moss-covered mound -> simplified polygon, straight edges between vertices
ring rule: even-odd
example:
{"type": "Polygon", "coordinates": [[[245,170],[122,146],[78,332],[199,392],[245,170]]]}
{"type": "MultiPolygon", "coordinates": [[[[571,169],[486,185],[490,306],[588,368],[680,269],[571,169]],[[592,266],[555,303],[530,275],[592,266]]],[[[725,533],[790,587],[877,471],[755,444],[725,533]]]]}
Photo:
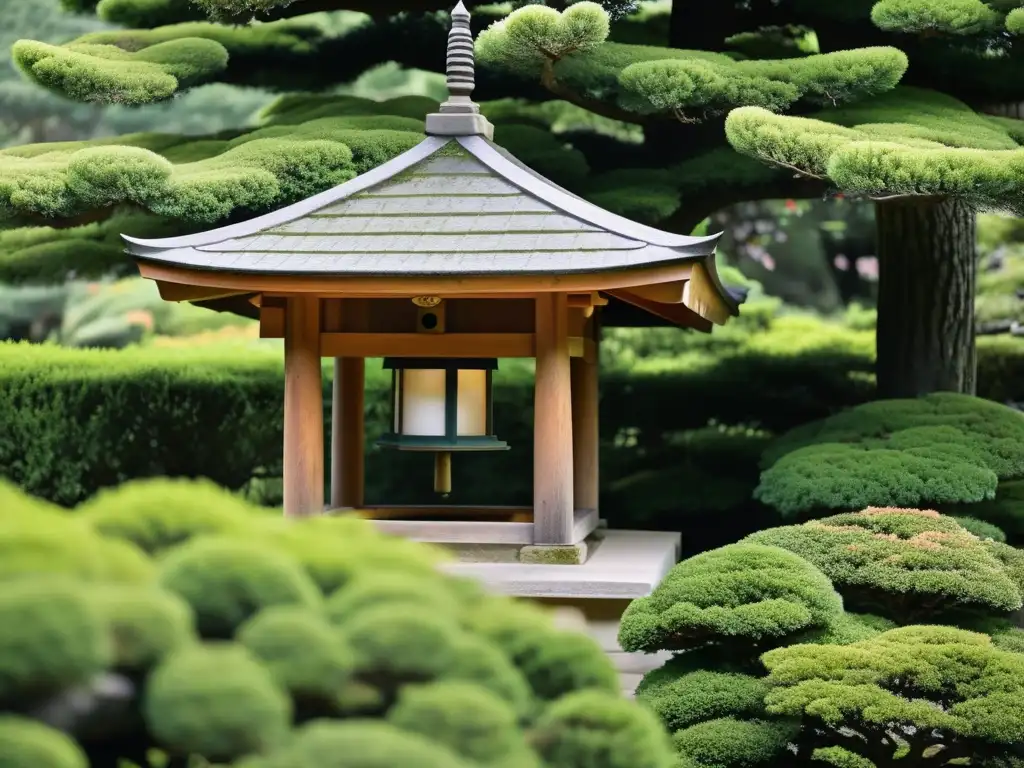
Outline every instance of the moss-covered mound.
{"type": "Polygon", "coordinates": [[[822,511],[862,509],[869,506],[890,507],[933,507],[937,505],[980,502],[995,497],[998,482],[1024,476],[1024,414],[996,403],[964,395],[941,393],[913,400],[883,400],[862,405],[791,431],[769,446],[763,457],[764,470],[754,496],[788,516],[818,514],[822,511]]]}
{"type": "Polygon", "coordinates": [[[955,520],[924,509],[870,508],[861,512],[838,515],[800,525],[768,529],[747,538],[752,543],[781,547],[815,564],[832,580],[850,608],[880,614],[898,623],[907,624],[939,618],[952,612],[1010,613],[1022,606],[1022,585],[1017,574],[997,557],[994,542],[982,540],[959,525],[955,520]]]}
{"type": "Polygon", "coordinates": [[[148,763],[147,755],[159,753],[175,763],[192,760],[257,768],[392,768],[399,765],[445,768],[671,768],[673,757],[666,732],[648,711],[621,696],[617,672],[592,638],[557,629],[545,611],[486,594],[481,586],[442,575],[436,554],[417,544],[389,539],[360,519],[286,521],[269,516],[204,483],[155,481],[110,490],[72,513],[56,509],[1,486],[0,542],[13,554],[0,579],[0,768],[77,768],[148,763]],[[147,569],[131,580],[107,561],[117,548],[127,548],[147,569]],[[93,559],[79,551],[86,545],[98,552],[93,559]]]}
{"type": "Polygon", "coordinates": [[[693,557],[676,566],[650,596],[633,601],[622,618],[618,641],[628,651],[692,650],[723,642],[749,647],[772,646],[801,632],[826,627],[842,614],[842,601],[825,575],[811,563],[780,548],[753,544],[736,544],[693,557]]]}

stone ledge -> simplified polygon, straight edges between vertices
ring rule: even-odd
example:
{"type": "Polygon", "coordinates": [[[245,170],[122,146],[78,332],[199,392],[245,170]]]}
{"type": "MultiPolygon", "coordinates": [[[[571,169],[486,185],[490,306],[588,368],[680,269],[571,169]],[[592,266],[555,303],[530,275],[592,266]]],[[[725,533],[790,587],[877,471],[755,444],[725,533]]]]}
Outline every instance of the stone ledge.
{"type": "Polygon", "coordinates": [[[677,561],[681,544],[681,535],[676,533],[608,530],[585,564],[577,565],[556,565],[484,562],[447,562],[442,568],[455,575],[476,579],[498,593],[529,598],[631,599],[648,595],[660,582],[677,561]]]}

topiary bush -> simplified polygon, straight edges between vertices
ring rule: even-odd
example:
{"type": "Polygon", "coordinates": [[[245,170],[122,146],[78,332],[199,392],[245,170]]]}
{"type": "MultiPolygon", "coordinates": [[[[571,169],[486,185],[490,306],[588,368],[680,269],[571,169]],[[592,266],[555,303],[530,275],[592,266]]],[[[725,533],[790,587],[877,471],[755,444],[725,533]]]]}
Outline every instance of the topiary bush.
{"type": "Polygon", "coordinates": [[[167,479],[153,479],[128,482],[114,489],[105,490],[76,508],[76,513],[83,517],[104,536],[128,540],[150,554],[159,553],[200,534],[240,531],[248,524],[254,511],[251,506],[207,480],[167,479]]]}
{"type": "Polygon", "coordinates": [[[843,602],[826,576],[815,565],[781,548],[741,542],[689,558],[676,566],[650,596],[634,600],[623,615],[618,639],[623,648],[632,651],[677,651],[673,659],[644,676],[636,691],[637,699],[650,708],[673,733],[673,742],[682,766],[755,765],[782,754],[795,729],[789,719],[770,716],[763,702],[768,689],[758,657],[764,650],[843,628],[843,602]]]}
{"type": "Polygon", "coordinates": [[[321,596],[314,583],[294,560],[270,548],[231,538],[209,538],[195,540],[172,551],[161,561],[160,582],[163,587],[185,599],[195,612],[198,631],[206,639],[227,639],[232,637],[241,624],[264,608],[277,605],[319,606],[321,596]]]}
{"type": "Polygon", "coordinates": [[[990,538],[980,538],[951,518],[930,510],[874,508],[759,532],[738,543],[680,562],[651,596],[633,601],[623,618],[619,641],[628,649],[677,651],[675,656],[643,677],[636,695],[670,730],[679,768],[709,768],[830,764],[843,768],[876,768],[883,765],[922,766],[937,764],[1016,765],[1023,734],[1024,633],[1005,618],[1020,605],[1024,573],[1024,552],[990,538]]]}
{"type": "Polygon", "coordinates": [[[445,682],[407,688],[387,715],[390,722],[410,733],[416,733],[441,743],[466,760],[496,768],[539,768],[540,763],[537,755],[529,746],[517,722],[517,713],[497,696],[481,687],[467,683],[445,682]]]}
{"type": "Polygon", "coordinates": [[[969,615],[1007,615],[1023,607],[1020,577],[997,556],[992,543],[983,541],[950,518],[929,510],[870,508],[857,513],[838,515],[799,525],[769,529],[749,536],[747,542],[782,547],[816,565],[830,578],[850,609],[878,614],[900,624],[947,620],[966,621],[969,615]]]}
{"type": "Polygon", "coordinates": [[[171,753],[179,755],[200,754],[212,761],[230,760],[265,751],[281,745],[287,740],[292,716],[291,700],[282,688],[276,684],[271,672],[242,647],[231,645],[192,646],[175,653],[155,670],[149,682],[143,706],[144,715],[154,737],[171,753]]]}
{"type": "MultiPolygon", "coordinates": [[[[770,712],[799,719],[809,729],[821,731],[816,741],[833,750],[842,750],[846,761],[837,765],[884,764],[898,760],[900,765],[922,765],[940,753],[943,759],[971,765],[1003,764],[987,761],[1011,754],[1024,740],[1024,655],[995,648],[988,636],[949,627],[921,626],[899,628],[848,646],[800,645],[773,650],[763,657],[772,689],[765,701],[770,712]]],[[[811,758],[820,748],[810,739],[798,745],[797,757],[811,758]]]]}
{"type": "Polygon", "coordinates": [[[481,586],[442,574],[437,554],[419,545],[387,538],[361,519],[286,521],[253,514],[228,496],[223,507],[195,502],[218,497],[200,484],[154,482],[104,494],[83,511],[67,513],[27,499],[9,487],[0,487],[12,513],[0,515],[0,536],[30,544],[30,533],[48,545],[0,573],[0,768],[179,768],[186,765],[233,765],[242,768],[622,768],[671,768],[674,758],[667,734],[653,714],[621,696],[616,670],[591,638],[557,629],[543,609],[485,593],[481,586]],[[147,581],[133,582],[77,553],[83,542],[129,548],[149,568],[147,581]],[[135,522],[124,510],[131,507],[150,519],[135,522]],[[231,515],[248,525],[221,525],[231,515]],[[173,530],[176,510],[184,523],[173,530]],[[149,556],[132,542],[146,544],[149,556]]]}
{"type": "Polygon", "coordinates": [[[966,395],[939,393],[916,399],[876,401],[794,429],[778,439],[764,452],[762,476],[754,497],[789,517],[814,517],[830,511],[849,511],[869,507],[932,507],[936,505],[969,504],[994,499],[999,482],[1024,477],[1024,413],[1002,405],[966,395]]]}
{"type": "Polygon", "coordinates": [[[650,596],[634,600],[623,615],[619,637],[622,646],[626,651],[692,650],[725,643],[750,649],[767,646],[798,633],[827,626],[842,614],[842,601],[825,575],[811,563],[779,548],[749,544],[734,544],[693,557],[675,566],[650,596]]]}

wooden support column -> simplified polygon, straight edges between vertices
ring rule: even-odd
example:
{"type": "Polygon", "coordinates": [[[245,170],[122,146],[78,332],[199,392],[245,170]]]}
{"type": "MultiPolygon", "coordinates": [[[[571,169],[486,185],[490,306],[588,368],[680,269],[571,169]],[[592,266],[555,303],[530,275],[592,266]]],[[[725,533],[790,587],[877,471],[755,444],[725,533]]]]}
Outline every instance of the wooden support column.
{"type": "Polygon", "coordinates": [[[320,333],[320,300],[316,297],[300,296],[288,298],[285,311],[285,383],[283,481],[284,513],[286,517],[302,517],[322,514],[324,505],[324,462],[323,399],[319,343],[320,333]]]}
{"type": "Polygon", "coordinates": [[[573,487],[573,440],[567,294],[552,293],[539,296],[536,300],[536,365],[534,433],[534,544],[572,545],[574,514],[573,487]]]}
{"type": "Polygon", "coordinates": [[[358,508],[364,506],[365,471],[364,448],[365,433],[364,416],[365,366],[364,358],[340,357],[334,359],[334,372],[332,410],[331,507],[335,509],[342,508],[358,508]]]}
{"type": "Polygon", "coordinates": [[[584,357],[573,357],[571,362],[572,437],[574,490],[574,506],[579,509],[597,510],[599,493],[599,448],[598,391],[599,367],[598,362],[584,357]]]}

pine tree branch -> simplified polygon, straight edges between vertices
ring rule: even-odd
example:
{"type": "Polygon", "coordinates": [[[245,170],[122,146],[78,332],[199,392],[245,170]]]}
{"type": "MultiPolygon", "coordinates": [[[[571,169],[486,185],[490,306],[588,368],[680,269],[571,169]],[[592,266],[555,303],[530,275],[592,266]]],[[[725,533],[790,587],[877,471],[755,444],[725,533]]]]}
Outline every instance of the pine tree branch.
{"type": "Polygon", "coordinates": [[[541,75],[541,84],[549,92],[558,98],[600,116],[619,121],[642,126],[649,122],[648,118],[613,106],[605,102],[583,96],[567,88],[558,81],[555,75],[554,68],[557,59],[549,54],[545,53],[545,60],[541,75]]]}

